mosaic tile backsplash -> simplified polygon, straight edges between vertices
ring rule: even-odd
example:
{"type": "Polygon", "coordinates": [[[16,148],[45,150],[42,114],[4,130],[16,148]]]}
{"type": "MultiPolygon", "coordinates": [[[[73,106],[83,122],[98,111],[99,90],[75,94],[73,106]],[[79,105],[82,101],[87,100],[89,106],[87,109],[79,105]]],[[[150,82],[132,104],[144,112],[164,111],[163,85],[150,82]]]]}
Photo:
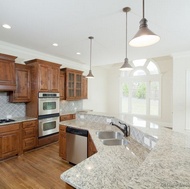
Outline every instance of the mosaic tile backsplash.
{"type": "Polygon", "coordinates": [[[63,100],[61,101],[60,102],[60,113],[75,112],[83,109],[83,102],[82,100],[74,101],[67,101],[63,100]]]}
{"type": "Polygon", "coordinates": [[[10,103],[9,100],[9,95],[8,97],[7,92],[0,92],[0,119],[8,118],[6,117],[10,115],[13,117],[24,117],[26,113],[25,114],[26,108],[25,103],[10,103]]]}

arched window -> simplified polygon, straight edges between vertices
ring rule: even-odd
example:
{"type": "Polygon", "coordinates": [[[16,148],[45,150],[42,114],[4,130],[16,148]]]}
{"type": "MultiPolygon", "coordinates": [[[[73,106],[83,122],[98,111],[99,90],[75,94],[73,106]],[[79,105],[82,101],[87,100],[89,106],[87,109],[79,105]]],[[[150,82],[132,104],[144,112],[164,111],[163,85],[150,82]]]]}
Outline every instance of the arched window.
{"type": "Polygon", "coordinates": [[[159,68],[155,61],[150,59],[149,60],[145,59],[140,59],[142,60],[136,60],[131,63],[133,70],[131,71],[125,72],[121,72],[121,106],[121,113],[125,113],[137,115],[154,116],[160,116],[161,106],[160,108],[161,80],[161,76],[159,68]]]}

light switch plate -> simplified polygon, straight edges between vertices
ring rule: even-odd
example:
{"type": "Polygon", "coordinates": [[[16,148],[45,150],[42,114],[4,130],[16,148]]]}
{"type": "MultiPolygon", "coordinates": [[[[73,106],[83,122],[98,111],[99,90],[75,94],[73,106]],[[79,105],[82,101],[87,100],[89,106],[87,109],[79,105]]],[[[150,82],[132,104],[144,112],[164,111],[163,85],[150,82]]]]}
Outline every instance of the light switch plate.
{"type": "Polygon", "coordinates": [[[150,146],[150,139],[146,137],[144,137],[144,143],[148,146],[150,146]]]}
{"type": "Polygon", "coordinates": [[[80,119],[84,119],[84,115],[80,115],[80,119]]]}

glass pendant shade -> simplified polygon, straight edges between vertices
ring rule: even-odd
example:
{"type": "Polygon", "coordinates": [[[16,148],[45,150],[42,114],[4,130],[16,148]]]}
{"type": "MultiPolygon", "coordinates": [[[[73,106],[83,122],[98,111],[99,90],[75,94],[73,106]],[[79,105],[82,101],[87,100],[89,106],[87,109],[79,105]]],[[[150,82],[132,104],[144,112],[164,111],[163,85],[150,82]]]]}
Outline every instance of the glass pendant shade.
{"type": "Polygon", "coordinates": [[[152,45],[156,43],[160,40],[160,37],[158,36],[149,29],[147,23],[147,21],[144,17],[142,20],[141,18],[139,30],[133,38],[129,43],[130,46],[137,47],[143,47],[152,45]]]}
{"type": "Polygon", "coordinates": [[[125,58],[124,63],[121,67],[120,70],[123,71],[129,71],[133,69],[131,65],[129,64],[128,59],[129,58],[125,58]]]}
{"type": "Polygon", "coordinates": [[[94,78],[94,77],[91,70],[89,70],[89,72],[87,76],[85,77],[88,78],[94,78]]]}

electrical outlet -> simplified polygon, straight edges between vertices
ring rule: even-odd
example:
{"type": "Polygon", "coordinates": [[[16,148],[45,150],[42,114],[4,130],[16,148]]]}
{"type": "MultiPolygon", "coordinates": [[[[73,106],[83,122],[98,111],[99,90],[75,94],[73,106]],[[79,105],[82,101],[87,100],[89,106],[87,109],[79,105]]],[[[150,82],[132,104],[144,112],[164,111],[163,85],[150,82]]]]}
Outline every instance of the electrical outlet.
{"type": "Polygon", "coordinates": [[[150,139],[146,137],[144,137],[144,143],[148,146],[150,146],[150,139]]]}
{"type": "Polygon", "coordinates": [[[80,115],[80,119],[84,119],[84,115],[80,115]]]}
{"type": "Polygon", "coordinates": [[[7,119],[11,119],[12,117],[12,115],[7,115],[6,117],[7,119]]]}
{"type": "Polygon", "coordinates": [[[111,121],[111,119],[107,118],[106,120],[109,124],[111,121]]]}

